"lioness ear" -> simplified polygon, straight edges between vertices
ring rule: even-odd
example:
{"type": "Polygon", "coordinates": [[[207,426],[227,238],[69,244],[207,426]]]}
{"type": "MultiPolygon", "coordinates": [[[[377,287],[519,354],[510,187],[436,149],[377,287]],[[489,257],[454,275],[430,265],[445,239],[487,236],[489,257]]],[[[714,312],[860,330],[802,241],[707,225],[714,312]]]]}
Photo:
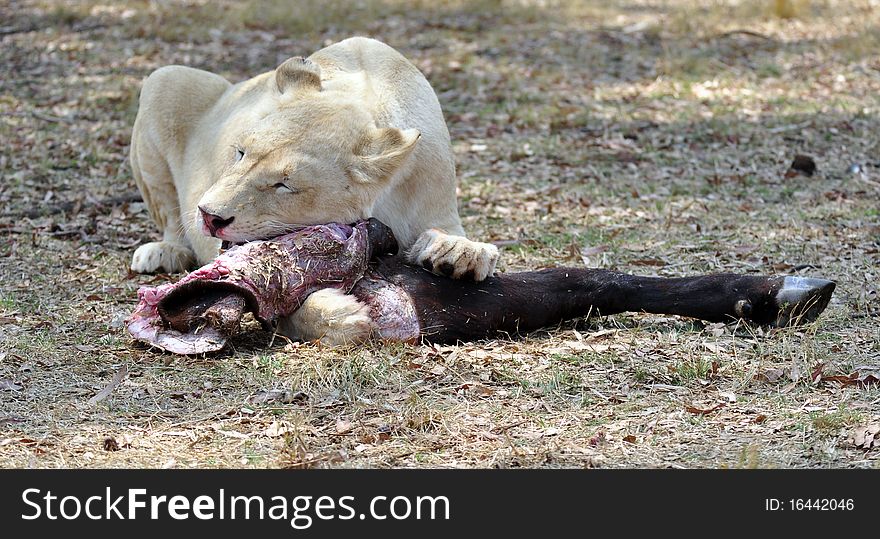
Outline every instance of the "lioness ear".
{"type": "Polygon", "coordinates": [[[391,177],[415,147],[417,142],[421,136],[417,129],[380,128],[372,130],[355,150],[358,160],[354,173],[354,178],[359,181],[383,181],[391,177]]]}
{"type": "Polygon", "coordinates": [[[279,91],[282,94],[295,89],[301,89],[308,88],[320,91],[321,87],[320,69],[318,65],[307,59],[302,57],[292,57],[284,62],[276,69],[275,76],[276,84],[279,91]]]}

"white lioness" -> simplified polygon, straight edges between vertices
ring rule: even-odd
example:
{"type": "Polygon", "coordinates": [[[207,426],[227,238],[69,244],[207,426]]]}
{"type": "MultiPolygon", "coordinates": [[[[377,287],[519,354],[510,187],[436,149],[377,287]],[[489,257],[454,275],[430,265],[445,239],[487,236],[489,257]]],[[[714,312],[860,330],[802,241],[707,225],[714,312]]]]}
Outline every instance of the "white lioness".
{"type": "MultiPolygon", "coordinates": [[[[217,257],[222,240],[241,242],[275,236],[297,225],[353,221],[373,215],[391,227],[411,262],[453,278],[482,280],[493,271],[499,253],[493,245],[466,240],[457,211],[454,164],[447,130],[437,98],[424,76],[397,51],[373,39],[351,38],[323,49],[308,58],[290,58],[275,70],[234,85],[214,73],[180,66],[162,67],[145,80],[132,136],[131,159],[134,177],[154,221],[164,235],[162,241],[144,244],[135,251],[131,266],[135,272],[182,271],[217,257]]],[[[356,342],[370,336],[370,318],[364,304],[334,288],[313,293],[297,313],[280,324],[279,331],[295,338],[322,339],[329,343],[356,342]]]]}

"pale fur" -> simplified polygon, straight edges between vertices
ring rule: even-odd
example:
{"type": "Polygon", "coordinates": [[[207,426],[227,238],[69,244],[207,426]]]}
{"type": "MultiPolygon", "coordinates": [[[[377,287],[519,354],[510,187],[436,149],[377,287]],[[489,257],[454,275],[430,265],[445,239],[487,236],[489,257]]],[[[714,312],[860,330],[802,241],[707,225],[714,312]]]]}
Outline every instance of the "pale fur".
{"type": "Polygon", "coordinates": [[[356,344],[366,340],[374,328],[369,307],[361,303],[355,298],[338,289],[328,288],[312,293],[307,300],[312,302],[310,308],[300,308],[291,316],[281,320],[277,328],[278,332],[289,337],[309,341],[319,340],[324,343],[333,345],[356,344]]]}
{"type": "MultiPolygon", "coordinates": [[[[216,74],[181,66],[162,67],[145,80],[132,136],[131,159],[135,180],[155,222],[163,234],[162,241],[141,245],[133,256],[132,269],[139,272],[180,271],[211,261],[218,253],[221,240],[210,236],[198,208],[233,222],[216,235],[236,243],[278,235],[294,225],[353,221],[374,215],[391,227],[411,262],[480,281],[493,272],[498,253],[494,246],[466,239],[457,213],[454,164],[448,134],[437,98],[424,76],[398,52],[379,41],[354,37],[320,50],[307,59],[292,58],[276,69],[234,85],[216,74]]],[[[370,328],[356,315],[364,310],[354,297],[329,292],[311,295],[295,318],[283,324],[286,333],[304,338],[321,338],[333,342],[353,342],[368,337],[370,328]]]]}

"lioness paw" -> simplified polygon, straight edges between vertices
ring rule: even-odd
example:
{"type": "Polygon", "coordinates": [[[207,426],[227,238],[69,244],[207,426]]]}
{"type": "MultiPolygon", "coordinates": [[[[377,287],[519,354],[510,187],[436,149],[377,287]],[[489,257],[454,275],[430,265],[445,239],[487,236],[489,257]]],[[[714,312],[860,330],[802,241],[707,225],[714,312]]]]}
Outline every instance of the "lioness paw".
{"type": "Polygon", "coordinates": [[[450,235],[437,229],[431,229],[424,232],[417,240],[408,253],[408,262],[421,266],[438,275],[449,276],[458,279],[481,281],[493,273],[499,256],[497,247],[491,244],[473,241],[461,236],[450,235]]]}
{"type": "Polygon", "coordinates": [[[152,242],[140,246],[134,253],[131,264],[131,271],[138,273],[154,273],[161,269],[169,273],[181,272],[190,268],[194,263],[195,257],[192,250],[181,244],[169,242],[152,242]]]}
{"type": "Polygon", "coordinates": [[[279,322],[278,332],[289,337],[304,340],[319,340],[323,343],[332,345],[353,344],[363,342],[369,338],[374,328],[369,308],[354,297],[338,289],[327,288],[312,293],[295,313],[279,322]]]}

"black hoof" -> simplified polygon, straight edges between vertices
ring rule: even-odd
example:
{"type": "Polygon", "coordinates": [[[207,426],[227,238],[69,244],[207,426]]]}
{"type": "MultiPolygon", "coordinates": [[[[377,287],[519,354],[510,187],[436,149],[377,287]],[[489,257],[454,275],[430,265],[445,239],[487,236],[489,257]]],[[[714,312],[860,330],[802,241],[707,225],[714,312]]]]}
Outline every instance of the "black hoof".
{"type": "Polygon", "coordinates": [[[367,227],[368,235],[372,248],[372,253],[374,256],[386,254],[394,255],[398,254],[399,246],[393,233],[390,228],[377,219],[370,217],[367,222],[367,227]]]}
{"type": "Polygon", "coordinates": [[[835,282],[824,279],[790,276],[784,278],[782,286],[776,293],[774,299],[778,312],[775,320],[771,325],[775,327],[784,327],[805,324],[817,319],[827,306],[836,286],[835,282]]]}

